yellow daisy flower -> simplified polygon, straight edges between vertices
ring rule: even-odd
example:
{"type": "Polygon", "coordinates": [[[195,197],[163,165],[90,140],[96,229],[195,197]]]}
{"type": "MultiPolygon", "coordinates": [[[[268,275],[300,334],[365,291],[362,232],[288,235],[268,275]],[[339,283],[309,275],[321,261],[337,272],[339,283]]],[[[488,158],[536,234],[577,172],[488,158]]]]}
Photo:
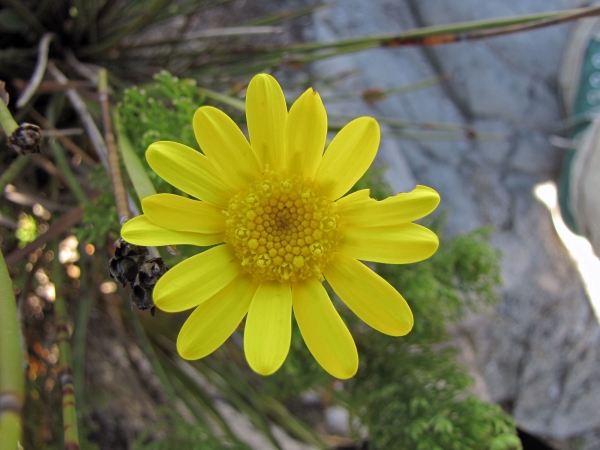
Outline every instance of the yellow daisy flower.
{"type": "Polygon", "coordinates": [[[359,117],[343,127],[324,152],[327,132],[327,115],[319,94],[310,88],[288,110],[283,93],[275,78],[263,73],[252,78],[247,91],[246,112],[250,143],[232,119],[218,109],[206,105],[197,110],[192,121],[195,135],[204,154],[176,142],[155,142],[145,153],[150,167],[169,183],[198,200],[170,194],[158,194],[142,199],[143,214],[124,224],[121,237],[132,244],[151,246],[174,244],[216,246],[176,265],[159,280],[153,294],[155,305],[167,313],[195,309],[184,324],[177,339],[177,350],[184,359],[199,359],[213,352],[233,333],[245,316],[244,349],[249,366],[259,374],[270,375],[282,365],[291,346],[292,310],[306,344],[317,361],[330,374],[342,380],[353,376],[358,368],[358,353],[352,337],[321,283],[326,280],[344,303],[363,321],[380,332],[394,336],[406,335],[413,327],[413,317],[407,302],[391,285],[358,260],[395,264],[413,263],[430,257],[438,248],[438,237],[428,229],[411,222],[431,213],[439,204],[439,194],[424,185],[379,202],[370,198],[368,188],[343,197],[374,161],[380,139],[379,125],[372,117],[359,117]]]}

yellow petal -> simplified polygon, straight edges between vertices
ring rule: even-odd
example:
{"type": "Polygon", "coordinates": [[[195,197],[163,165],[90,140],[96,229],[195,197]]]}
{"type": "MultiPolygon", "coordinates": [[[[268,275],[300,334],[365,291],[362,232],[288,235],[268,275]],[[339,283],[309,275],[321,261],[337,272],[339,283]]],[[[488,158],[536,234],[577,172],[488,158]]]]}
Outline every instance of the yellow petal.
{"type": "Polygon", "coordinates": [[[207,203],[182,197],[182,196],[170,194],[157,194],[142,199],[142,209],[150,221],[160,226],[174,230],[209,234],[214,233],[224,233],[225,229],[225,217],[221,208],[213,206],[207,203]]]}
{"type": "Polygon", "coordinates": [[[251,302],[246,322],[244,336],[244,349],[247,361],[253,370],[262,375],[269,375],[275,372],[284,362],[289,351],[291,340],[291,327],[292,297],[290,285],[277,282],[265,282],[260,284],[251,302]]]}
{"type": "Polygon", "coordinates": [[[406,335],[412,328],[414,322],[411,310],[404,299],[389,283],[359,261],[336,253],[334,259],[326,268],[324,272],[325,277],[335,292],[350,309],[362,320],[373,328],[385,334],[396,336],[406,335]]]}
{"type": "Polygon", "coordinates": [[[284,138],[285,126],[288,113],[285,98],[282,90],[275,78],[267,74],[259,74],[254,77],[249,84],[246,97],[246,113],[249,136],[251,145],[262,165],[263,169],[268,165],[271,170],[279,171],[284,169],[284,138]]]}
{"type": "Polygon", "coordinates": [[[327,115],[319,94],[310,87],[305,93],[301,95],[291,107],[285,129],[285,163],[289,173],[310,178],[314,176],[323,154],[327,131],[327,115]]]}
{"type": "Polygon", "coordinates": [[[231,118],[221,111],[213,107],[203,106],[196,111],[193,118],[193,127],[196,138],[202,150],[219,172],[222,178],[227,184],[237,190],[243,189],[260,177],[262,173],[259,162],[252,148],[239,128],[231,118]]]}
{"type": "Polygon", "coordinates": [[[190,360],[203,358],[221,346],[236,329],[248,311],[249,306],[257,287],[247,275],[241,274],[215,295],[198,306],[188,318],[181,329],[177,339],[177,349],[182,358],[190,360]]]}
{"type": "Polygon", "coordinates": [[[135,245],[152,246],[174,245],[187,244],[199,246],[210,246],[223,242],[225,236],[224,232],[205,234],[193,232],[182,231],[178,231],[162,227],[150,221],[146,215],[141,215],[130,220],[124,224],[121,230],[121,235],[124,240],[135,245]]]}
{"type": "Polygon", "coordinates": [[[440,195],[434,190],[425,186],[417,185],[413,191],[406,193],[400,193],[393,197],[388,198],[382,201],[377,201],[369,197],[369,190],[358,191],[341,199],[337,202],[341,222],[346,226],[369,227],[378,227],[393,226],[419,219],[431,213],[438,205],[440,201],[440,195]]]}
{"type": "Polygon", "coordinates": [[[150,145],[146,153],[146,158],[152,170],[171,185],[192,196],[217,206],[226,207],[230,198],[234,196],[234,191],[223,182],[218,172],[206,156],[187,146],[175,142],[161,141],[150,145]]]}
{"type": "Polygon", "coordinates": [[[356,374],[358,367],[358,353],[353,339],[347,327],[335,309],[326,291],[320,282],[315,279],[311,279],[306,282],[295,284],[292,289],[293,309],[300,331],[307,346],[319,364],[328,372],[335,377],[341,379],[347,379],[356,374]]]}
{"type": "Polygon", "coordinates": [[[434,232],[424,227],[413,223],[406,223],[398,226],[378,227],[365,228],[361,227],[351,227],[340,229],[342,239],[336,250],[345,255],[359,260],[395,264],[404,264],[417,262],[428,258],[434,254],[440,242],[434,232]]]}
{"type": "Polygon", "coordinates": [[[156,306],[161,309],[168,312],[178,312],[192,308],[207,300],[227,286],[230,282],[240,274],[241,266],[238,259],[230,245],[225,244],[208,250],[185,260],[169,270],[160,278],[153,291],[153,299],[156,306]]]}
{"type": "Polygon", "coordinates": [[[378,150],[380,139],[379,125],[375,119],[368,117],[361,117],[352,121],[342,128],[328,147],[317,170],[314,180],[322,190],[322,194],[333,200],[337,199],[346,193],[361,178],[372,163],[378,150]]]}

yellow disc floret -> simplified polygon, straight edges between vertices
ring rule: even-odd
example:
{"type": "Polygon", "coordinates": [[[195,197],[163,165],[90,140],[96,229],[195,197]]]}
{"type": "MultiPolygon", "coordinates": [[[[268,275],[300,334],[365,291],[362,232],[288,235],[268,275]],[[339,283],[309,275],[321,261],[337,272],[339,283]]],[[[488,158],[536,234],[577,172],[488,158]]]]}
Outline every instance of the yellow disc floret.
{"type": "Polygon", "coordinates": [[[250,274],[258,281],[272,280],[294,282],[313,277],[323,280],[322,270],[332,257],[339,237],[337,227],[339,217],[336,211],[336,204],[324,197],[318,196],[312,183],[297,176],[287,176],[268,171],[263,178],[251,184],[247,190],[238,194],[230,200],[226,214],[226,230],[227,242],[231,244],[242,263],[243,270],[250,274]]]}

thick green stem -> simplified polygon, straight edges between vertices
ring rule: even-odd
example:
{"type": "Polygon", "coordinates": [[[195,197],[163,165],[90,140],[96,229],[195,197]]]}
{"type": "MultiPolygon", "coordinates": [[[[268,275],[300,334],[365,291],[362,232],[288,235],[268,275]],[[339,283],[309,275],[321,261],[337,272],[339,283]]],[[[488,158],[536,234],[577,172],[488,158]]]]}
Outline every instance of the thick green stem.
{"type": "Polygon", "coordinates": [[[79,446],[76,403],[73,381],[72,361],[69,332],[67,326],[67,310],[66,303],[61,291],[63,283],[63,268],[58,259],[58,253],[56,250],[53,268],[54,281],[56,292],[56,298],[54,306],[57,335],[57,342],[59,349],[59,371],[58,375],[62,388],[62,400],[64,443],[65,450],[78,450],[79,446]]]}
{"type": "Polygon", "coordinates": [[[0,449],[16,450],[21,437],[22,427],[21,414],[24,401],[25,383],[21,348],[19,343],[20,335],[20,327],[12,284],[2,252],[0,250],[0,449]]]}
{"type": "Polygon", "coordinates": [[[7,137],[11,136],[18,127],[17,123],[8,109],[7,105],[4,100],[0,99],[0,123],[7,137]]]}

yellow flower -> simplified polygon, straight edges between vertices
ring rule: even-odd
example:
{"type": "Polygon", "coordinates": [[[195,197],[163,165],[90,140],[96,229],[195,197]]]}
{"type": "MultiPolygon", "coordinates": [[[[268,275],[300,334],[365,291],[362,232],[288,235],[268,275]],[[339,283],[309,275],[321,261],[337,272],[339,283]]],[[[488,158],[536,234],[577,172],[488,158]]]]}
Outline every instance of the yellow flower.
{"type": "Polygon", "coordinates": [[[151,246],[174,244],[219,245],[177,264],[158,281],[153,293],[155,305],[164,311],[177,312],[196,307],[179,332],[177,350],[184,359],[199,359],[213,352],[233,333],[245,316],[244,349],[249,366],[259,374],[270,375],[282,365],[290,348],[293,311],[305,343],[319,364],[333,376],[344,380],[356,374],[359,356],[352,337],[333,305],[321,281],[326,280],[344,303],[363,321],[380,332],[394,336],[406,335],[413,326],[413,315],[405,300],[391,285],[358,260],[396,264],[412,263],[430,257],[438,248],[438,238],[432,231],[411,222],[431,213],[439,204],[439,194],[424,185],[379,202],[370,198],[368,189],[345,195],[374,161],[380,138],[378,123],[371,117],[360,117],[345,125],[324,152],[327,130],[327,115],[318,93],[309,88],[288,110],[283,93],[275,78],[265,74],[254,76],[247,90],[246,111],[250,144],[235,123],[225,113],[207,105],[196,110],[192,125],[203,154],[175,142],[156,142],[147,149],[146,157],[153,170],[169,183],[198,200],[162,193],[142,199],[143,215],[126,222],[121,236],[132,244],[151,246]]]}

